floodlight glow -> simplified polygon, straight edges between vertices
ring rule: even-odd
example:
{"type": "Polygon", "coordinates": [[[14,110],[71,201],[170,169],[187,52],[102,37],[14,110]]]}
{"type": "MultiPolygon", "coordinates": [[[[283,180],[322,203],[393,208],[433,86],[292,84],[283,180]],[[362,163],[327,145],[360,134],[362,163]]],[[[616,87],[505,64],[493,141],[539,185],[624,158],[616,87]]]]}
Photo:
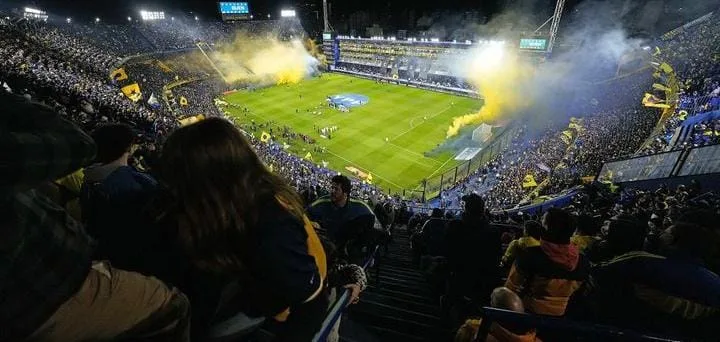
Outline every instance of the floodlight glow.
{"type": "Polygon", "coordinates": [[[504,55],[504,47],[499,44],[489,44],[488,46],[482,47],[474,61],[473,69],[478,70],[491,70],[497,67],[502,63],[504,55]]]}
{"type": "Polygon", "coordinates": [[[198,16],[195,16],[194,19],[196,21],[198,21],[199,20],[198,16]]]}
{"type": "Polygon", "coordinates": [[[127,19],[130,23],[132,20],[132,18],[131,17],[127,17],[127,19]]]}
{"type": "Polygon", "coordinates": [[[250,19],[253,19],[255,17],[252,15],[250,15],[250,19]]]}
{"type": "Polygon", "coordinates": [[[141,19],[146,21],[155,20],[161,20],[165,19],[165,15],[164,12],[160,11],[146,11],[142,10],[140,11],[141,19]]]}
{"type": "Polygon", "coordinates": [[[69,16],[67,19],[66,17],[66,21],[68,24],[72,22],[72,20],[69,16]]]}
{"type": "Polygon", "coordinates": [[[296,15],[296,11],[292,9],[282,9],[280,15],[282,17],[295,17],[296,15]]]}
{"type": "Polygon", "coordinates": [[[96,23],[99,23],[100,22],[100,18],[98,17],[96,17],[95,20],[96,23]]]}
{"type": "Polygon", "coordinates": [[[28,7],[26,7],[25,6],[24,11],[28,13],[41,14],[45,14],[45,12],[40,10],[28,7]]]}
{"type": "Polygon", "coordinates": [[[267,14],[267,18],[271,18],[271,15],[269,14],[267,14]]]}

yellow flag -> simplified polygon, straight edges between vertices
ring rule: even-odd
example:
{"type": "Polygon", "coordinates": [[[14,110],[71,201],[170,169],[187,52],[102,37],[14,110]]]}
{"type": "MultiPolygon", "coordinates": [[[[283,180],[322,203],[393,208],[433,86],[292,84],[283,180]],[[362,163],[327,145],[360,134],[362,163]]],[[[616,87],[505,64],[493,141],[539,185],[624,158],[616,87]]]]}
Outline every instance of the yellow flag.
{"type": "Polygon", "coordinates": [[[569,130],[570,129],[580,130],[581,128],[581,127],[578,123],[572,122],[568,125],[569,130]]]}
{"type": "Polygon", "coordinates": [[[661,69],[664,73],[668,74],[673,72],[673,68],[668,64],[664,62],[660,64],[660,71],[661,69]]]}
{"type": "Polygon", "coordinates": [[[662,91],[668,91],[671,89],[666,86],[662,84],[656,83],[655,83],[652,85],[653,89],[654,89],[662,91]]]}
{"type": "Polygon", "coordinates": [[[166,64],[159,60],[157,62],[158,67],[166,73],[168,73],[172,72],[172,69],[167,66],[166,64]]]}
{"type": "Polygon", "coordinates": [[[260,141],[264,143],[268,143],[269,142],[271,138],[270,134],[264,131],[261,134],[260,141]]]}
{"type": "Polygon", "coordinates": [[[184,106],[188,106],[188,101],[186,97],[182,96],[181,95],[179,99],[180,105],[184,106]]]}
{"type": "Polygon", "coordinates": [[[141,93],[139,85],[136,83],[134,83],[121,88],[121,90],[125,96],[126,96],[134,102],[137,102],[141,97],[141,93]]]}
{"type": "Polygon", "coordinates": [[[645,93],[643,99],[642,98],[642,103],[645,107],[662,108],[670,108],[670,105],[664,104],[662,100],[651,94],[647,93],[645,93]]]}
{"type": "Polygon", "coordinates": [[[369,174],[367,175],[366,180],[368,184],[372,184],[372,182],[373,178],[371,173],[367,173],[369,174]]]}
{"type": "Polygon", "coordinates": [[[120,68],[113,71],[110,76],[111,79],[116,81],[120,81],[128,79],[128,76],[124,68],[120,68]]]}
{"type": "Polygon", "coordinates": [[[308,153],[304,156],[304,159],[309,160],[313,160],[313,158],[310,152],[306,152],[308,153]]]}
{"type": "Polygon", "coordinates": [[[528,175],[525,176],[522,183],[522,187],[525,188],[536,187],[537,185],[533,175],[528,174],[528,175]]]}

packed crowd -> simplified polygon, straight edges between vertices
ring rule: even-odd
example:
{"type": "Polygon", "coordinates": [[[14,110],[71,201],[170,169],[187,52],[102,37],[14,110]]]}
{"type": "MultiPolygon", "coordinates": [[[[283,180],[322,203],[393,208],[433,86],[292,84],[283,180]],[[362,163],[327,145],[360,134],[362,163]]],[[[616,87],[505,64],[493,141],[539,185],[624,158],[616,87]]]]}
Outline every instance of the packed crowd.
{"type": "MultiPolygon", "coordinates": [[[[633,189],[615,190],[599,183],[585,187],[567,208],[552,208],[542,215],[517,214],[503,217],[486,212],[481,198],[476,195],[464,196],[465,210],[460,219],[453,219],[440,209],[434,209],[430,218],[424,213],[415,213],[409,220],[415,262],[433,284],[451,321],[459,327],[455,341],[474,341],[479,331],[480,306],[490,306],[517,312],[559,317],[586,324],[603,324],[653,335],[688,340],[715,340],[714,326],[720,316],[720,275],[720,243],[716,221],[720,216],[720,195],[703,191],[700,185],[694,181],[673,189],[663,185],[653,191],[633,189]]],[[[584,340],[578,331],[568,332],[500,322],[492,324],[487,338],[491,341],[584,340]]]]}
{"type": "Polygon", "coordinates": [[[659,58],[668,61],[673,67],[679,82],[678,94],[679,98],[674,115],[665,121],[661,130],[649,146],[645,147],[640,153],[645,154],[655,153],[667,150],[688,148],[717,143],[718,139],[714,130],[717,123],[715,119],[695,124],[687,128],[692,132],[680,132],[686,118],[720,109],[720,48],[716,42],[720,37],[720,30],[717,25],[720,15],[716,12],[704,21],[692,27],[684,29],[661,44],[659,58]],[[672,139],[677,134],[683,133],[683,139],[672,139]]]}
{"type": "MultiPolygon", "coordinates": [[[[2,117],[5,157],[0,207],[4,218],[3,273],[0,319],[0,339],[64,341],[142,339],[169,341],[202,340],[210,336],[241,336],[259,329],[280,341],[308,341],[318,331],[334,296],[347,288],[354,303],[367,283],[363,268],[345,260],[361,260],[383,234],[369,205],[350,198],[351,184],[347,177],[336,176],[329,179],[328,195],[313,203],[305,202],[289,184],[266,169],[249,142],[231,122],[220,118],[210,118],[172,132],[163,144],[161,154],[148,174],[131,166],[139,140],[131,127],[125,124],[103,124],[87,134],[47,106],[3,91],[0,96],[7,109],[2,117]]],[[[332,338],[336,342],[338,325],[332,338]]]]}
{"type": "Polygon", "coordinates": [[[390,68],[383,66],[382,67],[370,65],[342,62],[335,66],[336,70],[370,75],[380,77],[397,79],[400,82],[413,82],[419,85],[423,85],[429,88],[455,88],[469,91],[474,90],[474,87],[466,81],[452,77],[443,75],[430,73],[426,70],[422,72],[407,70],[399,70],[390,68]],[[393,77],[397,74],[397,78],[393,77]]]}
{"type": "Polygon", "coordinates": [[[83,64],[97,62],[99,66],[106,59],[104,54],[89,53],[90,57],[75,59],[71,56],[83,52],[72,46],[63,47],[59,42],[65,41],[61,35],[53,34],[41,39],[33,32],[28,32],[25,28],[9,24],[0,26],[3,42],[0,51],[2,58],[0,63],[2,82],[10,91],[35,99],[42,100],[58,109],[89,130],[95,125],[105,122],[128,122],[145,134],[157,137],[173,128],[176,121],[169,117],[162,116],[137,103],[131,102],[120,93],[117,88],[110,84],[106,74],[91,71],[83,68],[83,64]],[[81,65],[75,64],[76,59],[81,65]]]}

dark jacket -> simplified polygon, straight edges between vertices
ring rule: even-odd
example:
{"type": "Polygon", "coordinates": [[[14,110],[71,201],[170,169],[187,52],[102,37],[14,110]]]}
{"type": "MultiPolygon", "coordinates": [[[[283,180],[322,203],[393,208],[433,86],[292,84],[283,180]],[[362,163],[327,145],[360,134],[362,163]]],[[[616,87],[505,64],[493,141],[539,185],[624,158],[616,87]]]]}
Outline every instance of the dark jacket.
{"type": "Polygon", "coordinates": [[[597,316],[592,319],[615,325],[673,335],[710,339],[715,339],[717,335],[713,332],[720,317],[720,277],[693,261],[665,257],[644,252],[629,252],[592,268],[594,284],[588,302],[594,305],[594,311],[597,316]]]}
{"type": "Polygon", "coordinates": [[[98,242],[98,246],[96,258],[110,260],[116,268],[133,269],[142,261],[140,247],[137,241],[138,236],[143,236],[144,223],[142,214],[156,188],[157,183],[153,178],[130,167],[131,166],[106,165],[93,165],[85,170],[85,177],[81,192],[81,203],[83,221],[87,230],[98,242]]]}
{"type": "Polygon", "coordinates": [[[0,191],[0,306],[0,340],[21,340],[33,332],[43,323],[82,286],[90,269],[93,246],[91,239],[84,231],[81,225],[74,220],[62,209],[32,189],[42,183],[60,178],[88,164],[94,156],[95,146],[91,138],[69,122],[61,119],[47,107],[36,105],[29,105],[19,98],[10,98],[6,96],[0,96],[7,109],[0,117],[0,191]]]}

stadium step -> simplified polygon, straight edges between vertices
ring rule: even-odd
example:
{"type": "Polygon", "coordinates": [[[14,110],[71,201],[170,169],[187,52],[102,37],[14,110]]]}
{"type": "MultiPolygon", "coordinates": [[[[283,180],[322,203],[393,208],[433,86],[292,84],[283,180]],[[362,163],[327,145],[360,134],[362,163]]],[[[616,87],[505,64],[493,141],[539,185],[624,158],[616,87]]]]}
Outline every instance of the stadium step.
{"type": "Polygon", "coordinates": [[[412,262],[409,238],[405,230],[396,230],[393,237],[393,242],[389,244],[387,253],[382,253],[378,261],[379,273],[378,277],[373,269],[370,273],[370,285],[362,295],[359,303],[351,307],[343,318],[343,326],[354,326],[354,329],[341,329],[341,336],[348,341],[357,340],[361,337],[353,335],[361,333],[357,327],[361,325],[363,334],[372,334],[372,338],[364,335],[362,340],[381,341],[445,341],[448,335],[443,326],[438,296],[432,292],[430,285],[412,262]]]}

